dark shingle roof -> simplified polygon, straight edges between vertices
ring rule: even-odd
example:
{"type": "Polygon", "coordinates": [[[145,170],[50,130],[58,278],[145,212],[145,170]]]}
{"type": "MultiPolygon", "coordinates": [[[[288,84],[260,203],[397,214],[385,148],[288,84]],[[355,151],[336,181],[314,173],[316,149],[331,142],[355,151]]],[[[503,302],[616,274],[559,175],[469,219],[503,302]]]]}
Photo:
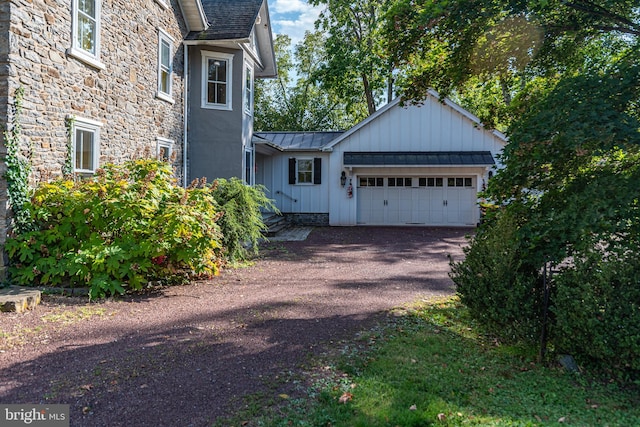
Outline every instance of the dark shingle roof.
{"type": "Polygon", "coordinates": [[[329,131],[325,132],[258,132],[253,135],[273,145],[282,150],[320,150],[344,132],[341,131],[329,131]]]}
{"type": "Polygon", "coordinates": [[[376,166],[413,165],[417,166],[428,165],[463,165],[468,166],[479,165],[494,165],[495,161],[489,151],[459,151],[455,152],[344,152],[344,166],[360,166],[367,165],[376,166]]]}
{"type": "Polygon", "coordinates": [[[231,40],[235,39],[248,38],[255,22],[263,2],[263,0],[202,0],[203,8],[210,25],[207,30],[200,32],[192,32],[187,35],[186,40],[231,40]]]}

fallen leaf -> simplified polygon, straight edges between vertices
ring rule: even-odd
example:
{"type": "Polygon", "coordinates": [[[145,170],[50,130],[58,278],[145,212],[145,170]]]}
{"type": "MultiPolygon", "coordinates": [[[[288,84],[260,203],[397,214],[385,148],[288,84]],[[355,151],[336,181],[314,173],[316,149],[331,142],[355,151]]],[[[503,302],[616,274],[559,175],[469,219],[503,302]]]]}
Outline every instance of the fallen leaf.
{"type": "Polygon", "coordinates": [[[351,393],[347,392],[345,392],[339,399],[339,403],[345,403],[345,404],[349,401],[353,399],[353,395],[351,393]]]}
{"type": "Polygon", "coordinates": [[[564,417],[559,418],[558,421],[560,423],[564,423],[566,421],[566,417],[562,416],[564,417]]]}
{"type": "Polygon", "coordinates": [[[92,384],[88,384],[80,386],[80,389],[86,390],[88,391],[92,389],[93,388],[92,384]]]}
{"type": "Polygon", "coordinates": [[[438,420],[441,421],[445,421],[446,419],[446,417],[444,413],[439,413],[437,416],[438,420]]]}
{"type": "Polygon", "coordinates": [[[357,384],[353,383],[350,385],[351,390],[352,389],[353,389],[357,387],[357,384]]]}
{"type": "Polygon", "coordinates": [[[534,416],[538,422],[542,422],[541,416],[540,418],[538,415],[534,415],[534,416]]]}
{"type": "Polygon", "coordinates": [[[279,397],[283,399],[289,399],[289,395],[285,394],[279,394],[279,397]]]}
{"type": "Polygon", "coordinates": [[[415,405],[411,405],[409,408],[409,410],[413,411],[417,410],[417,406],[414,404],[415,405]]]}

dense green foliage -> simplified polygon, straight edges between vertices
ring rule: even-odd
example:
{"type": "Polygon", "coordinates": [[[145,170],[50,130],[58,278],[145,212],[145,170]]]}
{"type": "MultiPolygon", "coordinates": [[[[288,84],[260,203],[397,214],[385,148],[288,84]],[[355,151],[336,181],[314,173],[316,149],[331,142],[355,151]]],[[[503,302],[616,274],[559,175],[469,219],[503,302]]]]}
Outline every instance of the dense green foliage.
{"type": "Polygon", "coordinates": [[[381,103],[388,102],[393,94],[393,63],[381,47],[381,30],[385,11],[389,2],[388,0],[309,0],[309,4],[326,6],[315,25],[326,33],[325,46],[328,59],[320,68],[318,75],[324,88],[333,91],[349,104],[365,103],[369,115],[373,114],[381,103]]]}
{"type": "Polygon", "coordinates": [[[7,152],[5,159],[6,170],[4,176],[7,183],[7,196],[9,205],[12,210],[12,219],[13,231],[18,233],[30,230],[32,222],[29,210],[26,208],[31,192],[29,185],[30,163],[22,154],[20,145],[21,131],[21,125],[20,120],[22,109],[22,102],[25,88],[21,87],[15,90],[15,99],[13,107],[13,114],[11,120],[10,127],[3,132],[4,142],[7,152]]]}
{"type": "Polygon", "coordinates": [[[332,90],[326,89],[318,79],[319,72],[328,59],[323,36],[320,32],[313,33],[307,32],[303,41],[295,46],[292,53],[291,40],[287,35],[278,35],[274,43],[278,72],[277,79],[256,80],[254,124],[255,131],[314,131],[347,129],[366,116],[366,108],[363,102],[347,103],[332,90]]]}
{"type": "Polygon", "coordinates": [[[640,12],[636,1],[592,0],[559,1],[464,0],[394,0],[386,17],[384,44],[400,69],[399,79],[406,100],[420,102],[429,88],[434,87],[443,95],[453,95],[491,125],[506,129],[509,140],[501,159],[503,167],[489,184],[485,197],[499,207],[493,217],[487,219],[467,250],[467,260],[453,265],[452,276],[465,303],[474,315],[506,336],[534,340],[540,329],[543,266],[547,260],[555,269],[550,298],[550,342],[555,351],[572,353],[584,360],[597,360],[619,370],[630,369],[638,373],[638,365],[631,362],[640,356],[640,299],[636,290],[640,287],[639,253],[640,211],[640,12]]]}
{"type": "Polygon", "coordinates": [[[195,185],[187,189],[176,186],[171,165],[155,160],[134,160],[120,166],[106,165],[94,178],[76,181],[64,180],[41,184],[27,205],[36,231],[23,232],[8,240],[5,248],[12,261],[10,269],[11,279],[15,284],[78,287],[89,286],[91,298],[123,293],[128,290],[141,290],[153,281],[167,282],[180,281],[193,277],[218,273],[222,252],[220,227],[216,224],[222,214],[218,211],[211,187],[195,185]]]}
{"type": "Polygon", "coordinates": [[[222,231],[222,242],[225,258],[231,261],[238,261],[245,260],[250,254],[257,254],[259,240],[263,237],[263,233],[267,228],[263,221],[262,210],[278,211],[271,199],[267,198],[265,194],[266,188],[262,186],[248,186],[241,180],[237,178],[231,178],[230,180],[218,179],[213,183],[213,197],[223,215],[218,221],[222,231]]]}

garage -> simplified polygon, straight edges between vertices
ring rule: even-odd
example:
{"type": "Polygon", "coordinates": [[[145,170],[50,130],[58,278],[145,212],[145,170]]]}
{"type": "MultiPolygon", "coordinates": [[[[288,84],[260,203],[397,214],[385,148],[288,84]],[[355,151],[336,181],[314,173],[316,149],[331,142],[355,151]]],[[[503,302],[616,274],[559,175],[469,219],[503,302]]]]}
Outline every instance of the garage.
{"type": "Polygon", "coordinates": [[[427,225],[472,226],[477,223],[477,199],[476,176],[359,176],[357,180],[357,225],[427,225]]]}

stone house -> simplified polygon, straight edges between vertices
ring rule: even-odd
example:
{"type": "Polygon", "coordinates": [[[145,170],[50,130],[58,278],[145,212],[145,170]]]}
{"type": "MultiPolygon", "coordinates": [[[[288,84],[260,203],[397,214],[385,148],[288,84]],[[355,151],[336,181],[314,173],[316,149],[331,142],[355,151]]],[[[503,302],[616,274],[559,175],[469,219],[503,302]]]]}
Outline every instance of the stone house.
{"type": "MultiPolygon", "coordinates": [[[[8,0],[0,3],[0,126],[3,130],[11,127],[16,90],[22,86],[24,94],[20,125],[22,152],[31,160],[33,184],[61,176],[65,163],[70,160],[75,173],[90,175],[102,164],[122,161],[150,153],[174,159],[177,177],[185,183],[200,175],[211,178],[238,176],[252,183],[253,157],[252,144],[253,78],[274,76],[276,72],[267,0],[8,0]]],[[[0,179],[0,244],[5,242],[7,219],[6,181],[0,179]]],[[[3,176],[6,166],[0,161],[0,172],[3,176]]],[[[0,154],[6,153],[3,139],[0,154]]]]}

